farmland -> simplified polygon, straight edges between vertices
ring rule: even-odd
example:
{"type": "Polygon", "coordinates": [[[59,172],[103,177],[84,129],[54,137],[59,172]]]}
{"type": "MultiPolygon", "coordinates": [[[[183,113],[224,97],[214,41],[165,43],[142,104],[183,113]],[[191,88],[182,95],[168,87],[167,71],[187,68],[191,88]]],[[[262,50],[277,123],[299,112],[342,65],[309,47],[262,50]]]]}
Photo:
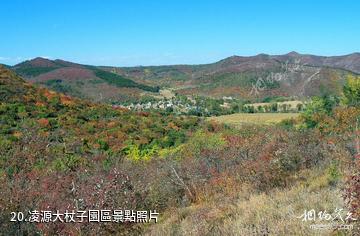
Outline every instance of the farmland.
{"type": "Polygon", "coordinates": [[[215,117],[211,117],[207,119],[216,121],[220,123],[223,123],[231,125],[239,126],[246,123],[249,124],[269,124],[281,122],[283,120],[288,119],[295,118],[299,116],[299,113],[250,113],[252,114],[246,113],[235,113],[237,114],[226,115],[215,117]]]}

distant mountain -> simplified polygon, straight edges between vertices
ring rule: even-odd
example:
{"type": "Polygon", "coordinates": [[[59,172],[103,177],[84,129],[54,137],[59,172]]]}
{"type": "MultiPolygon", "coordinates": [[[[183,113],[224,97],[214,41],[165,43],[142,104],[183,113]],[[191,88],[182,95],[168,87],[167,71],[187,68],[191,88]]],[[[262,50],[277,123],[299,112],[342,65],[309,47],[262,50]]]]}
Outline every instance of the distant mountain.
{"type": "Polygon", "coordinates": [[[152,87],[145,84],[138,83],[130,79],[120,75],[106,71],[94,66],[83,65],[58,59],[56,60],[51,60],[39,57],[20,63],[10,68],[20,75],[30,81],[44,86],[59,92],[78,97],[90,99],[95,101],[110,102],[114,102],[126,100],[130,98],[137,98],[139,94],[146,91],[151,92],[157,92],[158,88],[152,87]]]}
{"type": "Polygon", "coordinates": [[[220,63],[226,64],[238,65],[246,63],[255,65],[255,63],[268,62],[272,60],[279,61],[283,63],[297,63],[302,65],[324,67],[329,67],[347,70],[360,74],[360,53],[355,53],[347,55],[341,56],[333,56],[329,57],[323,56],[319,56],[307,54],[300,54],[294,51],[283,55],[275,55],[261,54],[254,56],[247,57],[233,56],[220,61],[220,63]]]}
{"type": "Polygon", "coordinates": [[[211,64],[193,65],[145,66],[130,67],[91,66],[60,60],[50,60],[43,58],[36,58],[32,60],[26,61],[12,67],[16,72],[31,81],[64,93],[97,101],[110,102],[115,102],[138,98],[145,94],[150,94],[157,91],[159,87],[170,88],[179,94],[196,95],[215,97],[231,96],[239,98],[254,100],[267,97],[284,96],[304,97],[329,93],[339,94],[345,79],[348,75],[360,73],[360,53],[355,53],[343,56],[325,57],[291,52],[283,55],[272,55],[262,54],[247,57],[239,56],[232,56],[211,64]]]}
{"type": "Polygon", "coordinates": [[[206,96],[213,96],[217,97],[230,96],[253,100],[252,99],[276,96],[293,96],[300,97],[325,94],[326,93],[340,93],[345,78],[350,74],[354,74],[360,72],[360,54],[356,53],[344,56],[328,57],[300,54],[295,52],[291,52],[284,55],[273,55],[261,54],[254,56],[247,57],[237,56],[232,56],[211,64],[199,65],[150,66],[141,67],[105,68],[106,69],[115,71],[119,74],[133,78],[136,80],[147,81],[151,84],[170,87],[182,94],[196,94],[206,96]]]}
{"type": "Polygon", "coordinates": [[[288,61],[293,62],[299,60],[303,64],[311,65],[316,66],[320,66],[324,67],[324,66],[342,69],[348,70],[360,74],[360,53],[355,53],[347,55],[341,56],[333,56],[329,57],[312,55],[308,54],[300,54],[296,52],[291,52],[287,54],[275,56],[271,56],[271,58],[277,59],[283,62],[288,61]]]}

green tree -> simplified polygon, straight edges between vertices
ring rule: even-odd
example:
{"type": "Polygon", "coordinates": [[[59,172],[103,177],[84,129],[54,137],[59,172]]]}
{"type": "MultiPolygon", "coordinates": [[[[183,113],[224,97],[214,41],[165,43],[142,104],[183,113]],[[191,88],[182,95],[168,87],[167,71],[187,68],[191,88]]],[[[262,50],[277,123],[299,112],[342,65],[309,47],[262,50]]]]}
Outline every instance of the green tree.
{"type": "Polygon", "coordinates": [[[332,114],[333,108],[337,106],[338,106],[339,102],[339,98],[337,96],[329,95],[326,95],[322,96],[322,98],[324,105],[324,109],[327,114],[332,114]]]}
{"type": "Polygon", "coordinates": [[[326,95],[325,96],[319,97],[313,97],[310,102],[306,106],[302,114],[302,118],[304,119],[305,123],[308,128],[312,128],[316,126],[318,124],[318,120],[320,120],[316,118],[316,116],[320,116],[331,115],[334,107],[338,105],[339,101],[339,100],[336,96],[326,95]]]}
{"type": "Polygon", "coordinates": [[[299,112],[303,110],[303,105],[304,104],[300,103],[296,105],[297,109],[299,112]]]}
{"type": "Polygon", "coordinates": [[[277,112],[278,110],[278,104],[276,103],[271,103],[270,108],[272,113],[273,112],[277,112]]]}
{"type": "Polygon", "coordinates": [[[351,76],[347,79],[346,83],[343,88],[343,96],[344,94],[343,100],[344,104],[348,105],[349,106],[360,106],[360,79],[353,76],[351,76]]]}

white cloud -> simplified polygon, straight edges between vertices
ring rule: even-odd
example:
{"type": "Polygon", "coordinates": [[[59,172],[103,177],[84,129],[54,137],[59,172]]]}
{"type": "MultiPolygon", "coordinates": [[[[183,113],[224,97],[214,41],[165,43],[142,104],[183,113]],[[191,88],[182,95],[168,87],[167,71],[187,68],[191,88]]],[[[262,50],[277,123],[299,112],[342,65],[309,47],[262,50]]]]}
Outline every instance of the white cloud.
{"type": "Polygon", "coordinates": [[[5,64],[12,65],[19,63],[23,61],[24,61],[24,57],[19,56],[15,57],[6,57],[0,56],[0,62],[5,64]]]}

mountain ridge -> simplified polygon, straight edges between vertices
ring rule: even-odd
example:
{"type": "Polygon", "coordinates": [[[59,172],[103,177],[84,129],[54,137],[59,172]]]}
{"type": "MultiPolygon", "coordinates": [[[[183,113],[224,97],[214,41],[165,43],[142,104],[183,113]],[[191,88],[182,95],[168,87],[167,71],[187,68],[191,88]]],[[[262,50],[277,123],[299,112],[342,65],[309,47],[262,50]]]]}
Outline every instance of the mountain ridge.
{"type": "Polygon", "coordinates": [[[325,93],[338,93],[341,89],[344,80],[347,75],[360,73],[360,52],[341,56],[320,56],[309,54],[303,54],[293,51],[282,55],[271,55],[262,53],[252,56],[240,56],[234,55],[210,64],[186,65],[145,66],[129,67],[99,66],[84,65],[59,59],[54,60],[38,57],[18,64],[11,67],[16,72],[30,81],[69,95],[107,103],[117,103],[128,100],[136,100],[145,95],[151,95],[160,88],[169,88],[180,94],[216,97],[229,96],[252,100],[272,96],[291,96],[300,97],[318,95],[325,93]],[[255,94],[251,90],[260,83],[263,83],[255,94]],[[281,77],[281,82],[270,78],[275,76],[281,77]]]}
{"type": "MultiPolygon", "coordinates": [[[[297,51],[291,51],[285,54],[273,54],[261,53],[254,55],[247,56],[243,56],[235,54],[224,58],[214,62],[194,64],[187,63],[177,64],[151,65],[126,66],[99,65],[95,67],[111,67],[126,68],[149,67],[177,66],[197,66],[213,64],[230,59],[235,58],[249,59],[256,58],[266,57],[268,58],[275,59],[287,56],[288,57],[312,57],[321,58],[326,60],[333,59],[340,59],[349,58],[360,59],[360,52],[355,52],[347,54],[341,55],[327,56],[295,52],[297,51]]],[[[47,58],[41,57],[35,57],[35,58],[24,61],[10,67],[15,68],[22,65],[22,64],[31,63],[35,62],[40,61],[52,62],[56,64],[69,64],[73,65],[84,66],[84,65],[80,63],[76,63],[68,61],[61,59],[56,59],[52,60],[47,58]]],[[[357,72],[360,73],[360,70],[357,72]]]]}

